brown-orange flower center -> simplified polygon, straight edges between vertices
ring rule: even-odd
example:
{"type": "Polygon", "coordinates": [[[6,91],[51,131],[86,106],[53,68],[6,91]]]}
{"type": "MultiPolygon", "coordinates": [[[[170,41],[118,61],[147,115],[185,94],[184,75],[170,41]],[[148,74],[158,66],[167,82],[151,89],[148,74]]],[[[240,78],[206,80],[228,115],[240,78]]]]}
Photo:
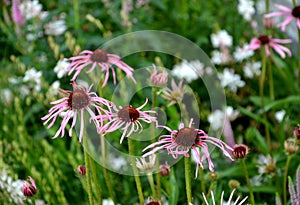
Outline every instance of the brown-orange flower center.
{"type": "Polygon", "coordinates": [[[262,45],[268,44],[270,42],[270,38],[266,35],[262,35],[258,38],[262,45]]]}
{"type": "Polygon", "coordinates": [[[90,60],[93,62],[104,63],[102,62],[107,62],[108,60],[107,52],[103,50],[99,49],[97,49],[97,51],[96,49],[90,57],[90,60]]]}
{"type": "Polygon", "coordinates": [[[198,131],[194,129],[190,128],[183,128],[181,129],[180,129],[175,137],[175,142],[180,145],[188,147],[190,147],[196,143],[197,141],[197,139],[198,131]]]}
{"type": "Polygon", "coordinates": [[[138,119],[140,115],[138,110],[131,106],[126,106],[119,110],[118,117],[122,120],[128,122],[134,122],[138,119]]]}
{"type": "Polygon", "coordinates": [[[70,95],[68,101],[68,105],[71,109],[75,109],[76,110],[84,108],[89,105],[90,99],[88,95],[82,90],[74,90],[70,95]]]}
{"type": "Polygon", "coordinates": [[[296,18],[300,18],[300,6],[296,6],[292,11],[292,15],[296,18]]]}

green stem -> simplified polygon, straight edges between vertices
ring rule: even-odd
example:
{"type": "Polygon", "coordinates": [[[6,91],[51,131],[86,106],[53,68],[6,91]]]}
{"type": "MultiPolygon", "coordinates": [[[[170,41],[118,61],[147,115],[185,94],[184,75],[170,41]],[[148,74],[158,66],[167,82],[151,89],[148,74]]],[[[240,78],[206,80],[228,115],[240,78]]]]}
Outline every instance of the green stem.
{"type": "Polygon", "coordinates": [[[245,176],[246,180],[250,195],[250,200],[252,205],[255,205],[254,197],[252,189],[252,187],[249,177],[247,169],[245,162],[245,159],[241,159],[242,168],[245,176]]]}
{"type": "Polygon", "coordinates": [[[203,193],[206,193],[205,186],[205,179],[204,172],[202,168],[200,168],[199,171],[200,178],[201,190],[203,193]]]}
{"type": "Polygon", "coordinates": [[[266,14],[269,13],[269,0],[265,0],[265,10],[266,14]]]}
{"type": "Polygon", "coordinates": [[[89,155],[87,151],[87,137],[84,131],[83,141],[84,139],[84,153],[86,169],[87,188],[88,196],[90,204],[90,205],[94,205],[94,202],[92,188],[91,175],[90,166],[89,155]]]}
{"type": "Polygon", "coordinates": [[[73,1],[72,5],[73,3],[74,17],[74,26],[77,33],[77,35],[80,31],[80,23],[79,19],[80,19],[79,11],[80,5],[80,1],[78,0],[73,0],[73,1]]]}
{"type": "MultiPolygon", "coordinates": [[[[300,88],[300,31],[298,28],[298,85],[300,88]]],[[[298,6],[296,5],[296,1],[294,0],[292,0],[293,4],[294,7],[298,6]]]]}
{"type": "Polygon", "coordinates": [[[260,77],[259,88],[259,92],[261,100],[261,105],[263,112],[263,116],[265,127],[265,133],[268,147],[271,152],[271,144],[269,128],[267,122],[267,116],[265,111],[264,96],[264,84],[266,73],[266,55],[262,49],[262,72],[260,77]]]}
{"type": "Polygon", "coordinates": [[[128,148],[131,160],[133,171],[137,189],[140,202],[140,205],[144,205],[144,198],[141,184],[140,179],[138,174],[138,170],[136,166],[136,160],[134,152],[134,147],[132,139],[129,136],[128,139],[128,148]]]}
{"type": "MultiPolygon", "coordinates": [[[[158,171],[155,175],[156,182],[157,186],[157,197],[160,201],[162,196],[161,191],[161,179],[160,181],[161,176],[159,172],[158,171]]],[[[157,99],[157,89],[158,88],[154,87],[152,89],[152,110],[156,107],[157,99]]],[[[152,141],[153,144],[155,141],[155,126],[153,122],[151,125],[152,141]]],[[[159,160],[158,156],[156,156],[155,165],[157,170],[159,170],[159,160]]]]}
{"type": "Polygon", "coordinates": [[[156,191],[155,187],[152,173],[147,173],[147,177],[150,185],[154,200],[155,199],[156,201],[157,197],[156,191]]]}
{"type": "Polygon", "coordinates": [[[298,28],[298,85],[300,88],[300,31],[298,28]]]}
{"type": "Polygon", "coordinates": [[[101,146],[101,150],[102,162],[104,166],[103,167],[103,171],[105,182],[107,186],[109,194],[115,205],[116,204],[117,204],[114,193],[112,187],[111,182],[108,171],[105,167],[106,165],[106,158],[105,139],[103,134],[100,134],[101,146]]]}
{"type": "Polygon", "coordinates": [[[94,183],[96,191],[96,195],[98,202],[97,204],[102,205],[102,196],[101,191],[98,180],[96,179],[98,179],[96,170],[95,166],[94,161],[90,156],[89,158],[89,162],[91,166],[92,173],[94,181],[94,183]]]}
{"type": "Polygon", "coordinates": [[[293,155],[288,155],[287,161],[286,163],[284,175],[283,190],[284,205],[287,205],[287,184],[288,172],[289,166],[292,156],[293,155]]]}
{"type": "Polygon", "coordinates": [[[271,64],[269,60],[268,61],[268,71],[269,83],[269,87],[270,97],[271,101],[274,101],[275,99],[274,90],[273,75],[271,64]]]}
{"type": "Polygon", "coordinates": [[[186,157],[184,158],[185,166],[185,175],[186,187],[186,191],[188,205],[190,203],[192,203],[192,199],[191,186],[191,170],[190,157],[186,157]]]}

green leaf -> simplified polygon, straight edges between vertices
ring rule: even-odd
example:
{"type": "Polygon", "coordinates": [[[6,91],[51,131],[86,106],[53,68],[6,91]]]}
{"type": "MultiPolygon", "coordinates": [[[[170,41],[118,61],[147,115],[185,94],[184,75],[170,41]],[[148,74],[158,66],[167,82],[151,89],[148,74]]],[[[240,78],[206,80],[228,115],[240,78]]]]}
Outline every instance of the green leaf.
{"type": "MultiPolygon", "coordinates": [[[[300,103],[300,96],[289,96],[289,97],[282,99],[274,101],[270,103],[265,106],[265,110],[266,112],[273,108],[280,107],[280,109],[283,105],[295,103],[295,104],[300,103]]],[[[262,111],[263,110],[258,111],[261,113],[262,111]]]]}
{"type": "Polygon", "coordinates": [[[253,141],[258,143],[255,143],[258,148],[265,154],[268,154],[269,152],[269,150],[265,139],[256,128],[252,127],[251,127],[247,129],[246,134],[247,139],[255,140],[253,141]]]}

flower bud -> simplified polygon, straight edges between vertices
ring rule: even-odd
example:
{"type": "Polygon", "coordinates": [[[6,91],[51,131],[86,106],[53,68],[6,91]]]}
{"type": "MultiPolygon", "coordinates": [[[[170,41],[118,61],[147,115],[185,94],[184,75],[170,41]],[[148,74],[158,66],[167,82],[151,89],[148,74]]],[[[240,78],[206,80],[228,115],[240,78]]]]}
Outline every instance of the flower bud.
{"type": "Polygon", "coordinates": [[[300,124],[298,124],[298,125],[294,130],[294,135],[299,141],[300,139],[300,124]]]}
{"type": "Polygon", "coordinates": [[[239,187],[240,186],[240,182],[236,180],[233,179],[229,181],[228,184],[231,189],[235,189],[239,187]]]}
{"type": "Polygon", "coordinates": [[[297,144],[295,139],[294,138],[290,138],[286,140],[285,139],[284,145],[285,151],[289,154],[291,155],[294,154],[298,151],[299,147],[297,144]]]}
{"type": "Polygon", "coordinates": [[[162,86],[166,84],[168,80],[168,73],[165,71],[164,71],[160,73],[158,73],[158,70],[157,72],[155,65],[154,67],[153,65],[154,69],[151,73],[150,79],[151,83],[152,83],[157,86],[162,86]]]}
{"type": "Polygon", "coordinates": [[[262,22],[263,22],[263,26],[268,29],[275,28],[275,23],[274,19],[270,18],[267,18],[263,17],[262,22]]]}
{"type": "Polygon", "coordinates": [[[83,176],[86,175],[86,167],[83,165],[79,165],[77,169],[78,174],[83,176]]]}
{"type": "Polygon", "coordinates": [[[21,190],[24,196],[30,197],[36,194],[37,192],[37,188],[34,180],[29,176],[29,181],[30,179],[31,184],[30,184],[26,181],[25,180],[23,186],[21,190]]]}
{"type": "Polygon", "coordinates": [[[166,161],[165,164],[161,164],[159,167],[160,172],[161,176],[168,176],[169,175],[171,170],[170,171],[170,167],[166,161]]]}
{"type": "Polygon", "coordinates": [[[242,144],[238,144],[234,145],[232,153],[235,158],[240,159],[245,157],[248,153],[249,149],[246,145],[242,144]]]}

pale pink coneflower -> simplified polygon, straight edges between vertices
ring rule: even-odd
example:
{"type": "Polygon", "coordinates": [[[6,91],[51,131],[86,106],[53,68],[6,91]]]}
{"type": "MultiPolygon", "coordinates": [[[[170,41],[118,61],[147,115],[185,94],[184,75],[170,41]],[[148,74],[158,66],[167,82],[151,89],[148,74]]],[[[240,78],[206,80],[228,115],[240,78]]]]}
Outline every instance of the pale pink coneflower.
{"type": "Polygon", "coordinates": [[[30,184],[26,181],[25,180],[23,186],[21,190],[24,196],[30,197],[36,194],[37,192],[37,188],[34,180],[29,176],[29,181],[30,179],[31,184],[30,184]]]}
{"type": "Polygon", "coordinates": [[[20,7],[20,3],[19,0],[13,0],[12,3],[12,13],[13,21],[19,25],[23,25],[24,23],[24,18],[21,11],[20,7]]]}
{"type": "Polygon", "coordinates": [[[40,119],[45,120],[44,125],[48,123],[51,119],[51,123],[48,126],[48,128],[52,127],[58,116],[64,113],[62,122],[60,127],[53,138],[57,138],[61,133],[61,137],[63,137],[65,133],[65,127],[72,117],[73,118],[71,126],[69,132],[69,136],[72,137],[72,130],[76,123],[78,117],[80,121],[80,126],[79,141],[81,142],[83,137],[84,129],[84,114],[86,110],[89,114],[91,119],[94,123],[98,130],[101,125],[99,121],[95,119],[96,115],[92,108],[96,110],[98,115],[101,116],[102,113],[109,112],[100,106],[105,105],[110,109],[111,105],[109,101],[103,98],[97,96],[96,92],[91,92],[92,85],[89,87],[85,87],[82,85],[77,85],[74,81],[72,84],[73,91],[67,90],[61,90],[60,94],[64,97],[56,101],[50,103],[55,105],[50,109],[48,114],[40,119]]]}
{"type": "Polygon", "coordinates": [[[137,108],[134,107],[130,105],[131,106],[126,106],[117,108],[117,106],[113,104],[112,109],[113,111],[109,112],[104,115],[95,117],[102,123],[104,120],[111,119],[99,129],[99,132],[108,133],[113,132],[116,130],[121,128],[121,129],[123,133],[120,140],[120,145],[124,139],[125,138],[129,137],[133,132],[140,132],[144,129],[140,121],[143,121],[147,123],[155,122],[156,123],[157,122],[156,117],[151,116],[150,113],[154,114],[157,112],[149,110],[145,111],[140,110],[143,109],[146,105],[148,101],[148,99],[146,99],[145,103],[139,107],[137,108]]]}
{"type": "Polygon", "coordinates": [[[138,159],[136,159],[136,164],[137,168],[146,173],[150,173],[154,170],[155,166],[156,154],[155,156],[154,154],[149,156],[149,160],[147,161],[146,162],[146,158],[142,157],[138,159]]]}
{"type": "Polygon", "coordinates": [[[276,4],[278,5],[274,5],[281,11],[277,12],[273,12],[265,15],[264,17],[268,18],[273,17],[282,16],[286,16],[285,20],[281,23],[280,22],[279,27],[281,27],[281,30],[284,31],[286,30],[286,26],[294,19],[296,19],[296,21],[298,29],[300,29],[300,6],[297,6],[292,9],[289,8],[285,6],[276,4]]]}
{"type": "Polygon", "coordinates": [[[115,85],[116,83],[116,74],[113,65],[117,66],[125,72],[128,78],[133,79],[131,80],[135,83],[136,82],[134,78],[133,77],[133,71],[135,70],[121,60],[119,56],[114,54],[110,54],[103,50],[99,49],[98,49],[94,51],[86,50],[82,51],[78,56],[76,56],[69,58],[64,59],[66,60],[70,60],[71,62],[67,69],[69,69],[69,73],[67,74],[71,75],[71,73],[75,71],[75,73],[72,79],[70,80],[75,80],[80,73],[86,66],[91,65],[91,68],[85,72],[89,73],[95,69],[97,65],[101,67],[101,71],[106,72],[104,81],[102,85],[103,88],[107,83],[109,76],[109,70],[111,69],[113,77],[114,83],[115,85]]]}
{"type": "Polygon", "coordinates": [[[185,157],[189,157],[189,151],[191,150],[195,156],[197,162],[195,177],[197,177],[198,170],[199,166],[204,170],[203,161],[207,160],[210,171],[214,172],[214,165],[210,157],[210,154],[208,148],[208,143],[220,148],[224,155],[230,159],[230,160],[234,161],[229,152],[228,151],[232,152],[234,149],[221,140],[217,138],[208,136],[203,130],[191,128],[193,123],[193,119],[191,119],[188,127],[184,127],[184,123],[180,123],[178,130],[172,130],[165,126],[161,126],[170,132],[170,134],[162,135],[159,139],[159,141],[151,144],[144,149],[143,148],[143,152],[151,148],[153,148],[152,150],[144,154],[143,157],[145,157],[155,153],[160,150],[166,149],[168,153],[172,155],[173,158],[178,158],[178,155],[184,155],[185,157]],[[199,147],[201,151],[197,150],[197,147],[199,147]]]}
{"type": "Polygon", "coordinates": [[[263,45],[265,48],[265,52],[268,57],[271,54],[270,49],[270,47],[274,49],[282,58],[285,58],[286,56],[285,52],[286,53],[290,56],[292,55],[291,51],[287,48],[279,44],[279,43],[286,44],[290,43],[293,41],[289,39],[281,39],[273,38],[270,36],[264,35],[262,35],[257,38],[253,38],[250,43],[249,45],[249,49],[251,50],[255,50],[261,48],[263,45]]]}
{"type": "MultiPolygon", "coordinates": [[[[220,198],[220,205],[224,205],[226,204],[233,205],[231,204],[236,205],[240,205],[244,204],[245,200],[246,201],[248,197],[247,195],[245,198],[243,198],[239,203],[240,197],[239,195],[238,197],[233,203],[232,199],[233,201],[233,195],[236,189],[233,189],[227,202],[225,201],[224,200],[224,192],[223,190],[220,198]]],[[[211,192],[212,203],[213,205],[217,204],[215,202],[215,198],[212,190],[211,192]]],[[[209,205],[208,201],[204,193],[202,193],[204,200],[206,205],[209,205]]]]}
{"type": "Polygon", "coordinates": [[[162,92],[162,97],[168,101],[169,101],[168,105],[167,105],[168,107],[177,103],[181,102],[184,96],[185,90],[185,85],[183,85],[183,80],[181,80],[178,84],[178,86],[175,82],[174,79],[172,79],[171,84],[171,88],[165,87],[162,92]]]}
{"type": "Polygon", "coordinates": [[[163,86],[167,83],[168,79],[168,73],[166,71],[158,72],[155,65],[153,65],[153,70],[149,69],[146,69],[151,73],[150,80],[150,81],[153,85],[158,86],[163,86]]]}

